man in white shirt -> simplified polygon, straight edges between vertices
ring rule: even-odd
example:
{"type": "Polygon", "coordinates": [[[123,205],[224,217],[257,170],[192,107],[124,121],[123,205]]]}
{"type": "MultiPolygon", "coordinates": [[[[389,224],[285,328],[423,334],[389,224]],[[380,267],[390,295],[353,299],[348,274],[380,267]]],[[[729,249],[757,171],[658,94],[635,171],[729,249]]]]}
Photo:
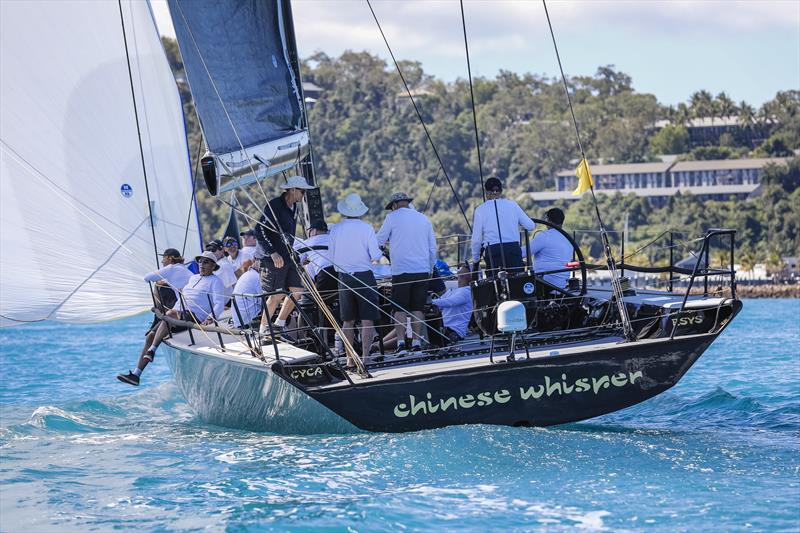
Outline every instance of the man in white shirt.
{"type": "Polygon", "coordinates": [[[471,248],[473,261],[477,263],[483,250],[487,270],[489,275],[495,275],[500,270],[506,270],[510,272],[520,271],[523,267],[519,238],[519,227],[532,231],[535,225],[516,202],[502,197],[502,184],[499,179],[492,177],[485,181],[486,201],[475,209],[473,224],[471,248]]]}
{"type": "Polygon", "coordinates": [[[412,348],[420,349],[424,322],[424,309],[427,299],[428,286],[437,257],[437,245],[431,222],[425,215],[408,207],[413,198],[402,192],[394,193],[385,209],[390,210],[377,234],[378,246],[384,246],[388,241],[392,276],[392,301],[396,309],[394,314],[398,353],[405,351],[406,323],[407,312],[412,314],[412,348]]]}
{"type": "MultiPolygon", "coordinates": [[[[182,292],[184,299],[179,299],[166,315],[170,317],[205,325],[212,324],[215,316],[219,317],[224,309],[225,298],[222,282],[214,273],[219,267],[214,254],[210,252],[204,252],[201,256],[195,257],[201,272],[190,277],[182,292]]],[[[168,323],[162,320],[155,332],[147,337],[136,369],[117,376],[118,380],[133,385],[139,385],[140,377],[142,372],[148,364],[154,360],[156,351],[162,341],[170,331],[170,327],[168,323]]],[[[173,333],[178,328],[172,328],[173,333]]]]}
{"type": "Polygon", "coordinates": [[[254,260],[259,255],[257,252],[257,241],[254,230],[250,229],[251,230],[246,230],[240,233],[243,245],[240,250],[244,257],[254,260]]]}
{"type": "Polygon", "coordinates": [[[158,301],[163,307],[170,308],[174,305],[178,298],[178,293],[185,286],[192,274],[184,264],[184,259],[178,250],[173,248],[167,248],[162,255],[162,268],[155,271],[151,272],[144,276],[144,281],[155,283],[157,289],[156,294],[158,301]]]}
{"type": "MultiPolygon", "coordinates": [[[[378,296],[375,278],[372,269],[372,261],[377,261],[382,256],[373,227],[358,219],[369,210],[357,193],[351,193],[342,201],[338,202],[337,209],[345,218],[334,227],[330,234],[330,243],[329,248],[332,261],[338,274],[339,284],[340,313],[346,338],[352,344],[355,332],[354,328],[357,320],[361,321],[362,356],[366,358],[369,354],[374,332],[374,321],[379,318],[378,296]]],[[[354,361],[348,361],[348,368],[354,367],[354,361]]]]}
{"type": "Polygon", "coordinates": [[[260,277],[260,266],[259,261],[255,260],[251,265],[248,270],[240,276],[234,288],[233,295],[233,300],[235,304],[232,314],[233,325],[240,328],[244,326],[249,326],[254,318],[260,315],[262,304],[261,296],[256,296],[262,293],[260,277]]]}
{"type": "Polygon", "coordinates": [[[225,300],[227,304],[233,292],[233,289],[236,283],[237,279],[234,265],[225,259],[225,253],[222,241],[215,239],[206,245],[205,250],[214,254],[216,258],[219,267],[214,274],[221,279],[224,287],[225,300]]]}
{"type": "MultiPolygon", "coordinates": [[[[537,274],[543,272],[567,268],[567,263],[572,262],[573,247],[569,240],[556,229],[548,227],[545,231],[540,232],[536,235],[531,243],[531,251],[535,270],[537,274]]],[[[569,272],[559,272],[561,273],[545,274],[544,279],[556,287],[565,288],[570,274],[569,272]]],[[[564,222],[565,216],[562,210],[558,208],[552,208],[546,212],[545,219],[560,228],[564,222]]]]}
{"type": "Polygon", "coordinates": [[[298,252],[301,263],[305,265],[305,269],[310,278],[314,280],[316,286],[324,298],[330,296],[332,291],[338,291],[338,277],[332,263],[330,248],[330,236],[328,226],[324,220],[318,220],[310,225],[308,229],[309,237],[305,239],[295,238],[294,248],[298,252]]]}
{"type": "Polygon", "coordinates": [[[228,235],[222,241],[224,253],[226,254],[225,259],[232,264],[235,274],[237,278],[247,271],[252,263],[252,257],[247,253],[242,252],[239,248],[239,244],[237,239],[228,235]]]}
{"type": "Polygon", "coordinates": [[[432,304],[440,308],[444,327],[443,332],[450,342],[454,343],[465,338],[468,332],[468,326],[472,315],[473,307],[470,285],[471,272],[469,268],[463,266],[458,272],[458,287],[447,292],[441,297],[432,300],[432,304]]]}

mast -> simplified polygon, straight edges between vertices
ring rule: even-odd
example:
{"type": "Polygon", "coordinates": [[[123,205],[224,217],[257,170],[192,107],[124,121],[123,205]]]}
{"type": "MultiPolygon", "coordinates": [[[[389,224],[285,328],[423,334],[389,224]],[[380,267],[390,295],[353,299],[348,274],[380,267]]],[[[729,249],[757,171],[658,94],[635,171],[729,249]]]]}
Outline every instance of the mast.
{"type": "MultiPolygon", "coordinates": [[[[294,72],[299,92],[302,112],[301,127],[308,132],[309,140],[309,145],[308,155],[299,162],[300,173],[311,185],[317,185],[315,174],[313,147],[308,118],[308,110],[305,99],[300,68],[300,61],[296,43],[296,36],[291,5],[291,0],[281,0],[280,9],[283,16],[283,29],[290,66],[294,72]]],[[[307,191],[303,199],[306,227],[315,222],[325,220],[320,188],[307,191]]]]}

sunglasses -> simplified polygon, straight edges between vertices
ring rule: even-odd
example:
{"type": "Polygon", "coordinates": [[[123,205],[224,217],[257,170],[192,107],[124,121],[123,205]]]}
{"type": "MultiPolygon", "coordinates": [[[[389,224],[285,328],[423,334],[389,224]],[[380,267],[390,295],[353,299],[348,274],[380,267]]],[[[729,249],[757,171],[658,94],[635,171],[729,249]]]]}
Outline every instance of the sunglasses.
{"type": "Polygon", "coordinates": [[[227,241],[224,243],[224,247],[229,247],[238,246],[238,242],[236,241],[227,241]]]}
{"type": "Polygon", "coordinates": [[[203,258],[205,259],[200,259],[198,263],[201,264],[214,264],[215,262],[209,259],[203,258]]]}
{"type": "Polygon", "coordinates": [[[494,188],[492,189],[487,189],[489,190],[486,192],[492,193],[496,193],[494,194],[500,193],[503,191],[500,189],[494,188]]]}

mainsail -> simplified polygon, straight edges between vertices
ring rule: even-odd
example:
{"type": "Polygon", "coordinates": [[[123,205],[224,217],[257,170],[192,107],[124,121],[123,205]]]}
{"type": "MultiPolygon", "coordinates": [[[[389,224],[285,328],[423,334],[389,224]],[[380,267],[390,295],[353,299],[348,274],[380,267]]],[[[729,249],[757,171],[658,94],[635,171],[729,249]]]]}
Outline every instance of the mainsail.
{"type": "Polygon", "coordinates": [[[152,304],[142,276],[157,267],[156,249],[175,247],[191,258],[201,247],[192,192],[192,184],[181,103],[148,3],[136,0],[113,2],[67,2],[58,1],[0,2],[2,60],[0,64],[0,304],[0,324],[5,325],[50,319],[77,322],[107,320],[139,312],[152,304]]]}
{"type": "Polygon", "coordinates": [[[301,87],[290,57],[295,57],[293,40],[288,36],[291,30],[290,10],[285,0],[167,0],[188,79],[209,152],[204,160],[204,172],[209,188],[214,194],[245,185],[295,166],[309,154],[309,137],[303,121],[301,87]]]}

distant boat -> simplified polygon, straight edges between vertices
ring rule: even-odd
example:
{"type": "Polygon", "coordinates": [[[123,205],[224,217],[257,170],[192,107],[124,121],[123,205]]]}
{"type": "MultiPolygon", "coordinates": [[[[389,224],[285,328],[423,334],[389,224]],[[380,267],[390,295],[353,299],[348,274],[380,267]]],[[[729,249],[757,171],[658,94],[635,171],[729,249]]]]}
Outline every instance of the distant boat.
{"type": "MultiPolygon", "coordinates": [[[[555,287],[532,269],[472,282],[476,326],[465,340],[449,346],[431,329],[432,348],[406,356],[359,364],[359,371],[347,371],[332,352],[334,339],[318,326],[319,304],[301,304],[300,324],[289,339],[263,338],[255,331],[227,326],[191,328],[168,339],[165,347],[176,382],[192,409],[206,422],[232,427],[288,433],[320,433],[362,430],[400,432],[458,424],[551,425],[587,419],[639,403],[675,385],[741,309],[732,268],[708,269],[697,261],[690,270],[673,267],[642,270],[685,275],[706,290],[697,295],[620,288],[618,292],[587,286],[587,266],[578,246],[574,245],[577,260],[562,270],[576,273],[568,288],[555,287]],[[520,302],[522,326],[505,328],[500,303],[520,302]],[[708,277],[726,281],[728,292],[720,296],[708,290],[708,277]]],[[[2,3],[3,15],[3,318],[8,321],[109,319],[143,308],[141,275],[153,266],[153,249],[187,239],[187,256],[199,250],[199,233],[188,209],[192,196],[178,96],[149,11],[143,2],[71,4],[2,3]],[[17,261],[15,246],[20,246],[36,274],[23,275],[23,267],[5,268],[17,261]],[[137,131],[142,132],[141,162],[137,131]],[[56,222],[47,213],[63,213],[56,222]]],[[[272,187],[268,179],[292,168],[315,181],[289,1],[168,0],[208,152],[203,159],[204,180],[211,193],[272,187]]],[[[699,257],[707,253],[713,239],[734,239],[731,230],[709,230],[699,257]]],[[[306,211],[311,219],[322,216],[320,196],[309,195],[306,211]]]]}

